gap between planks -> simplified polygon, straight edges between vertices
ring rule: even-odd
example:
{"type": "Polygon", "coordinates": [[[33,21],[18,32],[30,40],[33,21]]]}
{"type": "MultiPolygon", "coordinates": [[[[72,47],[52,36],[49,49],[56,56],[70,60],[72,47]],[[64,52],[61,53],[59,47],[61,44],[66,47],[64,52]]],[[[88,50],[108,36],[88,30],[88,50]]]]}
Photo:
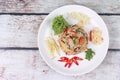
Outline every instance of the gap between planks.
{"type": "MultiPolygon", "coordinates": [[[[30,48],[24,47],[0,47],[0,50],[38,50],[38,47],[28,47],[30,48]]],[[[109,48],[108,51],[120,51],[120,49],[113,49],[109,48]]]]}
{"type": "MultiPolygon", "coordinates": [[[[48,15],[50,13],[0,13],[0,15],[48,15]]],[[[120,13],[98,13],[99,15],[103,15],[112,16],[120,15],[120,13]]]]}

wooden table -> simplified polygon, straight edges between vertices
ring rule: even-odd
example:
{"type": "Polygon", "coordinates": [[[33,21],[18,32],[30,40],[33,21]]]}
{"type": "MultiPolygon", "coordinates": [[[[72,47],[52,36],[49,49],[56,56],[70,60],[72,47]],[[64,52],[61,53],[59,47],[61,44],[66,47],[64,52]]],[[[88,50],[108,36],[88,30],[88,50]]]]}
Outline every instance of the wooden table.
{"type": "Polygon", "coordinates": [[[120,80],[120,0],[0,0],[0,80],[57,80],[106,80],[120,80]],[[52,11],[55,9],[64,5],[68,5],[69,4],[76,4],[85,6],[90,8],[96,11],[103,19],[107,25],[109,32],[110,39],[110,43],[108,53],[101,65],[91,72],[84,75],[78,76],[70,76],[72,77],[62,75],[56,72],[47,66],[47,65],[42,59],[39,53],[37,45],[37,35],[39,27],[44,18],[52,11]]]}

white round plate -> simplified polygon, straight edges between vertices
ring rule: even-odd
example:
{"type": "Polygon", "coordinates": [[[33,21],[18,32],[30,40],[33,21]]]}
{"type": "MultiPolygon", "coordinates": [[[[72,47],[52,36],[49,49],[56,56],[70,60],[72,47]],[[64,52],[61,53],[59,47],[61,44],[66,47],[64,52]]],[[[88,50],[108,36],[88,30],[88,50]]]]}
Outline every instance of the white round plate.
{"type": "Polygon", "coordinates": [[[67,5],[69,6],[64,6],[57,9],[51,12],[44,20],[41,25],[39,29],[38,38],[38,43],[39,51],[42,57],[47,64],[53,69],[57,72],[58,72],[65,75],[75,76],[84,74],[89,72],[96,68],[101,63],[105,57],[106,56],[109,44],[109,37],[107,28],[103,20],[102,19],[97,13],[90,9],[86,7],[77,5],[67,5]],[[68,57],[78,56],[84,58],[84,60],[83,61],[79,61],[79,66],[77,66],[74,64],[69,68],[64,67],[64,65],[65,63],[57,61],[59,60],[61,56],[66,56],[61,50],[61,54],[60,56],[56,56],[56,58],[55,59],[51,59],[49,50],[48,49],[46,45],[45,40],[51,33],[50,33],[52,29],[52,22],[53,18],[59,15],[63,15],[65,17],[67,13],[69,13],[70,12],[80,12],[85,14],[89,16],[90,18],[90,20],[91,24],[84,27],[87,33],[91,29],[89,28],[95,27],[96,27],[96,26],[100,28],[102,32],[104,40],[103,43],[97,46],[94,45],[89,42],[88,45],[88,47],[93,49],[94,50],[96,54],[95,55],[91,61],[86,60],[85,57],[85,52],[75,55],[67,56],[68,57]]]}

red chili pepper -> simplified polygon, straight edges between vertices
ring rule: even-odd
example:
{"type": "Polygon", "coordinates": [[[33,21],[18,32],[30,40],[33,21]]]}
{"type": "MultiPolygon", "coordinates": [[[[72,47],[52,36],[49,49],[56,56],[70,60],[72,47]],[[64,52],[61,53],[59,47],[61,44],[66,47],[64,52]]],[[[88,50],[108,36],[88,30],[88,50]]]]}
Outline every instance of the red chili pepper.
{"type": "Polygon", "coordinates": [[[76,61],[79,60],[79,61],[84,60],[82,58],[75,56],[74,57],[70,59],[66,57],[61,57],[60,59],[62,60],[57,60],[61,62],[65,62],[67,63],[63,66],[66,67],[68,66],[69,69],[71,67],[73,62],[77,65],[78,65],[80,64],[76,61]]]}
{"type": "Polygon", "coordinates": [[[77,65],[78,65],[80,64],[76,61],[73,62],[77,65]]]}
{"type": "Polygon", "coordinates": [[[70,68],[73,62],[71,58],[65,65],[65,67],[69,66],[67,67],[70,68]]]}
{"type": "Polygon", "coordinates": [[[70,59],[66,57],[62,57],[60,58],[62,59],[57,61],[64,62],[66,62],[70,59]]]}
{"type": "Polygon", "coordinates": [[[62,57],[59,59],[65,60],[63,59],[67,60],[66,59],[68,60],[68,58],[66,57],[62,57]]]}
{"type": "Polygon", "coordinates": [[[90,36],[89,40],[92,41],[93,31],[92,29],[90,32],[90,36]]]}
{"type": "Polygon", "coordinates": [[[75,55],[72,59],[75,64],[78,65],[80,64],[77,62],[77,60],[81,60],[80,61],[84,59],[81,58],[76,56],[75,55]]]}
{"type": "Polygon", "coordinates": [[[83,60],[82,58],[75,56],[71,59],[80,60],[80,61],[83,60]]]}
{"type": "Polygon", "coordinates": [[[68,55],[68,52],[64,53],[67,55],[68,55]]]}
{"type": "Polygon", "coordinates": [[[76,65],[80,65],[79,64],[76,59],[72,58],[72,60],[76,65]]]}

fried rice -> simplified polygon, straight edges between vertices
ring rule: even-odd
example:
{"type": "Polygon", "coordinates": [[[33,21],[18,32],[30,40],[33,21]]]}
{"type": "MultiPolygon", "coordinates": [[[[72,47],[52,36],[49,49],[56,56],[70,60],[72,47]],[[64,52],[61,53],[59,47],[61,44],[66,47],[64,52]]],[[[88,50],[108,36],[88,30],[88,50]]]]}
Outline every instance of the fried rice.
{"type": "Polygon", "coordinates": [[[72,55],[80,53],[86,50],[87,49],[88,41],[88,36],[84,29],[80,28],[78,25],[74,25],[72,26],[68,26],[63,33],[59,34],[58,38],[59,36],[59,39],[58,40],[61,48],[63,52],[64,52],[69,55],[72,55]]]}

